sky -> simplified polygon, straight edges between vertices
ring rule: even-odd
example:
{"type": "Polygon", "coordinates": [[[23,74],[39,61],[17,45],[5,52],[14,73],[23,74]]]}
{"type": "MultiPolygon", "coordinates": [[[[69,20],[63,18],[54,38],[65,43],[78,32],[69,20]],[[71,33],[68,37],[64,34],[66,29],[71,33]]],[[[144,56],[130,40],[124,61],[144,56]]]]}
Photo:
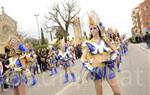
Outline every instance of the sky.
{"type": "MultiPolygon", "coordinates": [[[[91,10],[95,10],[96,13],[98,13],[103,24],[106,28],[109,27],[113,27],[114,29],[118,29],[119,32],[123,34],[124,33],[130,34],[132,25],[131,16],[132,9],[138,6],[138,4],[139,4],[145,0],[78,0],[79,5],[78,5],[81,9],[80,15],[81,19],[84,19],[87,12],[91,10]]],[[[7,14],[16,21],[17,21],[18,30],[19,32],[24,34],[28,37],[38,38],[37,25],[35,14],[39,14],[38,19],[40,27],[42,27],[44,23],[45,19],[45,15],[48,13],[51,8],[52,4],[54,4],[54,2],[63,2],[63,0],[0,0],[0,7],[2,7],[2,5],[5,9],[5,13],[7,14]]],[[[84,26],[84,22],[85,21],[81,20],[83,28],[86,24],[84,26]]],[[[1,10],[0,12],[1,14],[1,10]]]]}

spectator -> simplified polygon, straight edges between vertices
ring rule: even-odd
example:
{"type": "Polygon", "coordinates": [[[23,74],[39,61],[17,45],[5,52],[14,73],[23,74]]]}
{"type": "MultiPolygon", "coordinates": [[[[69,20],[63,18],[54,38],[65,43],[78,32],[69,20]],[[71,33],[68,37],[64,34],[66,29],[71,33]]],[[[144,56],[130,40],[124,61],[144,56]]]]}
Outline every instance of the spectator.
{"type": "Polygon", "coordinates": [[[135,38],[137,43],[139,43],[139,37],[137,35],[135,38]]]}
{"type": "Polygon", "coordinates": [[[37,54],[37,58],[40,69],[40,72],[43,72],[42,59],[41,61],[42,56],[41,55],[42,49],[39,49],[37,54]]]}
{"type": "Polygon", "coordinates": [[[145,37],[145,41],[146,43],[148,48],[150,48],[150,33],[148,32],[147,31],[145,37]]]}

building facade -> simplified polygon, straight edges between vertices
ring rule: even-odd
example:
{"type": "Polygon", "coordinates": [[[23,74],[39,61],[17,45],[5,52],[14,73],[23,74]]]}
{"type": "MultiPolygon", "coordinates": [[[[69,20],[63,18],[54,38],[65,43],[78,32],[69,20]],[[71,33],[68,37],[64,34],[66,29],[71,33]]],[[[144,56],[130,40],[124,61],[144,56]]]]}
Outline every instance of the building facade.
{"type": "Polygon", "coordinates": [[[145,1],[139,4],[138,7],[134,8],[132,11],[132,20],[133,24],[132,31],[133,35],[145,35],[145,32],[150,32],[150,0],[145,0],[145,1]]]}
{"type": "Polygon", "coordinates": [[[150,0],[145,0],[144,2],[140,4],[139,10],[140,20],[141,24],[141,28],[144,33],[146,32],[150,32],[150,0]]]}
{"type": "Polygon", "coordinates": [[[133,35],[140,34],[141,30],[141,27],[139,15],[139,8],[137,7],[133,9],[132,12],[132,18],[133,26],[132,31],[133,35]]]}
{"type": "Polygon", "coordinates": [[[80,18],[77,17],[77,19],[76,17],[72,23],[73,23],[74,34],[75,38],[74,41],[75,39],[75,44],[80,44],[81,43],[82,35],[81,31],[80,18]]]}
{"type": "Polygon", "coordinates": [[[10,39],[18,35],[17,30],[17,22],[15,21],[4,12],[4,8],[2,6],[2,11],[0,15],[0,53],[4,53],[4,48],[10,39]]]}

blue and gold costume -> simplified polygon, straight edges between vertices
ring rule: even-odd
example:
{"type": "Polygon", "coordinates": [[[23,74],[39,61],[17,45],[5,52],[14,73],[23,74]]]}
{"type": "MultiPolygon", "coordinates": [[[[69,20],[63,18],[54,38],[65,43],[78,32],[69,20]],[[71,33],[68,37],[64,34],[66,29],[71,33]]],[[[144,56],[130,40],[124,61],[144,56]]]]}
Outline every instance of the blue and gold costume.
{"type": "Polygon", "coordinates": [[[57,63],[56,57],[57,59],[57,57],[55,48],[52,48],[52,51],[50,56],[48,60],[50,60],[48,62],[51,66],[50,71],[50,75],[58,74],[57,73],[56,65],[57,63]]]}
{"type": "Polygon", "coordinates": [[[111,49],[107,47],[104,41],[102,40],[104,39],[100,39],[99,43],[97,44],[91,40],[92,41],[89,41],[85,42],[84,48],[85,47],[86,47],[90,50],[87,56],[87,60],[84,62],[83,63],[83,68],[84,68],[89,71],[89,73],[86,75],[86,79],[88,76],[90,72],[90,76],[91,75],[92,75],[92,79],[96,80],[101,79],[111,79],[115,77],[115,70],[114,72],[115,65],[115,61],[118,55],[118,53],[110,52],[111,49]],[[109,56],[108,61],[103,62],[98,64],[93,64],[91,61],[91,56],[94,56],[98,54],[102,55],[106,55],[109,56]]]}
{"type": "MultiPolygon", "coordinates": [[[[64,67],[62,68],[66,69],[71,67],[71,58],[72,56],[69,50],[68,51],[68,47],[65,47],[65,51],[63,54],[60,50],[58,56],[58,57],[60,61],[60,64],[64,67]]],[[[67,83],[69,81],[69,77],[68,72],[65,72],[65,78],[64,83],[67,83]]],[[[72,81],[75,82],[76,80],[75,74],[72,72],[71,73],[72,81]]]]}
{"type": "MultiPolygon", "coordinates": [[[[26,55],[25,52],[27,51],[23,43],[22,42],[19,46],[19,50],[21,51],[22,55],[17,55],[13,56],[10,58],[9,59],[9,65],[5,66],[10,69],[7,70],[9,71],[7,71],[3,74],[4,82],[8,84],[10,88],[14,88],[17,87],[22,84],[24,85],[29,84],[30,80],[31,82],[30,86],[31,84],[32,86],[36,84],[36,80],[34,76],[31,73],[29,69],[31,60],[31,58],[26,55]]],[[[13,52],[15,52],[14,50],[13,52]]]]}

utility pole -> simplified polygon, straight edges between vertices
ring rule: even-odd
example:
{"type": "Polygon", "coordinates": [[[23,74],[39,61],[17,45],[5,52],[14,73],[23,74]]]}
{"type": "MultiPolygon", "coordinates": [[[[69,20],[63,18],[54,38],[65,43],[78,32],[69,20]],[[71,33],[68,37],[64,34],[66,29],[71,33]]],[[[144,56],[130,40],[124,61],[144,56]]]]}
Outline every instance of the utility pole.
{"type": "Polygon", "coordinates": [[[35,14],[34,16],[36,17],[37,25],[38,33],[39,39],[39,43],[41,46],[41,42],[40,39],[41,41],[40,36],[39,25],[38,18],[39,14],[35,14]]]}

